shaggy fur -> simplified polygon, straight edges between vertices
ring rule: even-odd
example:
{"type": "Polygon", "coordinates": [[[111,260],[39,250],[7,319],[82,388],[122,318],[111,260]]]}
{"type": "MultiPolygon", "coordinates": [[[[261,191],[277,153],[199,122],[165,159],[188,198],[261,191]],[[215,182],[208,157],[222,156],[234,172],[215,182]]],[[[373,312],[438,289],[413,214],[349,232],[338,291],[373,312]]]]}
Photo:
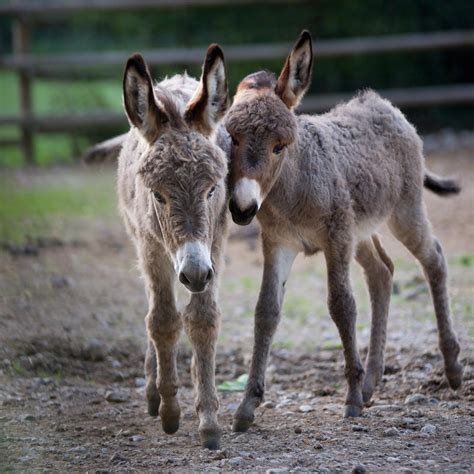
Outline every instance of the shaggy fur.
{"type": "Polygon", "coordinates": [[[375,232],[386,221],[394,235],[409,249],[422,265],[430,286],[438,324],[440,347],[444,358],[446,374],[451,387],[456,388],[461,385],[462,367],[458,361],[459,345],[451,324],[447,286],[447,268],[441,245],[433,235],[427,218],[422,196],[423,181],[435,192],[456,192],[452,181],[444,182],[427,173],[422,152],[422,143],[414,128],[398,109],[372,91],[365,91],[349,102],[338,106],[326,114],[317,116],[296,116],[292,109],[299,101],[309,85],[311,69],[311,37],[305,31],[289,56],[278,81],[269,81],[269,75],[253,75],[242,83],[224,122],[233,140],[229,186],[231,196],[230,207],[234,221],[246,225],[256,213],[262,229],[264,268],[262,285],[256,310],[254,351],[244,399],[234,417],[234,430],[245,431],[254,420],[254,411],[263,399],[265,368],[272,338],[280,317],[285,285],[294,259],[299,252],[311,254],[320,250],[324,252],[327,266],[329,312],[339,331],[343,343],[348,390],[345,405],[345,416],[359,416],[364,402],[368,402],[383,373],[383,360],[387,320],[392,283],[393,265],[375,232]],[[356,343],[356,308],[349,277],[349,263],[354,256],[365,271],[372,307],[372,329],[365,371],[360,360],[356,343]],[[242,181],[246,189],[259,194],[249,206],[249,196],[241,196],[242,181]],[[255,78],[259,78],[260,87],[255,87],[255,78]]]}
{"type": "Polygon", "coordinates": [[[128,61],[124,77],[124,103],[132,128],[124,139],[118,167],[118,191],[120,208],[128,231],[136,247],[141,270],[145,280],[149,306],[146,322],[148,333],[148,347],[145,364],[148,411],[153,416],[160,415],[164,432],[173,433],[179,428],[180,409],[177,399],[178,380],[176,366],[177,343],[183,324],[193,347],[192,373],[196,391],[195,407],[200,419],[199,430],[203,446],[213,449],[219,447],[220,429],[217,421],[218,401],[214,383],[215,349],[220,317],[217,302],[217,284],[222,265],[221,259],[226,229],[226,185],[227,163],[225,155],[209,136],[228,105],[228,98],[222,51],[216,46],[211,46],[207,53],[201,83],[185,75],[172,77],[154,87],[143,59],[137,54],[128,61]],[[178,256],[180,249],[188,242],[198,243],[209,250],[214,276],[204,291],[192,294],[189,303],[180,315],[176,307],[174,286],[179,265],[178,256]],[[214,84],[214,69],[219,71],[218,84],[206,95],[199,95],[204,83],[214,84]]]}

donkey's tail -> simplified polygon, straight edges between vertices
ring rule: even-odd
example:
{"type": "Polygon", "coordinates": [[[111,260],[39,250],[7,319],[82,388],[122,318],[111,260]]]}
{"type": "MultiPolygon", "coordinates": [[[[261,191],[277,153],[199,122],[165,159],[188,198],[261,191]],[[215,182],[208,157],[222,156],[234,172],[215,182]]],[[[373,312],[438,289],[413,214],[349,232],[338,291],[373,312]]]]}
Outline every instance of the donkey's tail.
{"type": "Polygon", "coordinates": [[[424,179],[424,187],[437,194],[442,196],[446,196],[454,194],[458,194],[461,190],[459,183],[455,180],[451,178],[446,178],[440,177],[429,172],[425,170],[424,179]]]}
{"type": "Polygon", "coordinates": [[[116,161],[121,150],[122,146],[127,134],[123,134],[118,136],[97,144],[93,146],[86,151],[82,157],[83,161],[89,164],[105,162],[109,162],[116,161]]]}

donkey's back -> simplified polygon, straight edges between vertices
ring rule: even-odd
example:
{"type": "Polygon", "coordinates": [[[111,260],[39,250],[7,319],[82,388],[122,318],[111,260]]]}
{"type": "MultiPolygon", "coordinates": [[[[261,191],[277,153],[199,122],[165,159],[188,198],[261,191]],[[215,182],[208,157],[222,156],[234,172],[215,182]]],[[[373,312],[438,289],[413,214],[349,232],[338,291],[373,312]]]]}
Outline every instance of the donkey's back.
{"type": "MultiPolygon", "coordinates": [[[[326,114],[315,116],[300,116],[303,139],[301,150],[316,172],[321,176],[325,186],[335,187],[343,184],[347,192],[341,199],[349,199],[356,217],[382,218],[388,215],[396,204],[408,194],[413,195],[421,192],[425,170],[422,148],[422,142],[415,129],[408,121],[399,109],[373,91],[365,91],[348,102],[337,106],[326,114]],[[328,180],[328,176],[336,176],[337,179],[328,180]]],[[[328,189],[329,193],[334,196],[335,189],[328,189]]],[[[343,201],[342,206],[349,204],[343,201]]]]}

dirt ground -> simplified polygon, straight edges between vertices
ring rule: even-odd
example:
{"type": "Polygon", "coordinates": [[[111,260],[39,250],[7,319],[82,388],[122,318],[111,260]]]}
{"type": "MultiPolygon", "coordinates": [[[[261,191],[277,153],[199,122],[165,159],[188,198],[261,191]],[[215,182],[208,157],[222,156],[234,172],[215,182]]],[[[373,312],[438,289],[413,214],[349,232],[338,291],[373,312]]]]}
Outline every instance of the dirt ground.
{"type": "MultiPolygon", "coordinates": [[[[450,268],[453,320],[462,344],[462,361],[465,366],[463,386],[456,393],[449,390],[444,379],[431,300],[419,268],[407,252],[382,229],[383,238],[396,267],[388,335],[386,368],[383,381],[361,419],[342,419],[345,384],[339,338],[327,312],[324,260],[321,255],[297,260],[288,285],[283,317],[275,339],[267,375],[266,403],[258,409],[254,426],[244,435],[230,432],[232,416],[242,396],[242,392],[220,392],[220,421],[223,428],[222,451],[200,449],[189,369],[190,343],[183,337],[179,355],[181,426],[176,435],[164,435],[158,420],[147,417],[143,394],[144,318],[147,304],[133,253],[119,218],[79,220],[60,237],[48,235],[24,249],[4,243],[0,256],[0,471],[109,472],[132,471],[177,472],[196,471],[313,472],[473,472],[474,358],[474,187],[474,153],[473,149],[429,158],[429,168],[440,174],[460,176],[465,187],[462,195],[447,200],[427,194],[427,205],[434,228],[445,248],[450,268]]],[[[217,363],[217,383],[234,379],[247,371],[253,335],[253,310],[258,294],[262,260],[255,231],[233,227],[226,254],[227,266],[221,288],[222,324],[217,363]]],[[[362,354],[366,352],[370,324],[369,303],[360,269],[354,265],[353,281],[359,312],[357,331],[362,354]]],[[[52,170],[12,173],[11,178],[24,187],[51,179],[52,170]]],[[[75,181],[86,182],[92,174],[103,173],[113,190],[114,168],[95,169],[74,169],[75,181]]],[[[55,170],[55,179],[71,175],[71,169],[55,170]]]]}

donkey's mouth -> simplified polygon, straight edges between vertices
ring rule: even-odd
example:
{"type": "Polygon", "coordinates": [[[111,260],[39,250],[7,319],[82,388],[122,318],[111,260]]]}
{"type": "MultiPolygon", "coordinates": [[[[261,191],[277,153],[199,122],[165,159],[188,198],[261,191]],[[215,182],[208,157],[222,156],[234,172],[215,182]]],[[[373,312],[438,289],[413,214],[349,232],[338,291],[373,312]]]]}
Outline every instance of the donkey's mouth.
{"type": "Polygon", "coordinates": [[[247,209],[243,211],[238,207],[232,199],[229,202],[229,209],[231,213],[233,221],[237,224],[242,226],[250,224],[250,223],[258,212],[258,205],[256,202],[247,209]]]}

